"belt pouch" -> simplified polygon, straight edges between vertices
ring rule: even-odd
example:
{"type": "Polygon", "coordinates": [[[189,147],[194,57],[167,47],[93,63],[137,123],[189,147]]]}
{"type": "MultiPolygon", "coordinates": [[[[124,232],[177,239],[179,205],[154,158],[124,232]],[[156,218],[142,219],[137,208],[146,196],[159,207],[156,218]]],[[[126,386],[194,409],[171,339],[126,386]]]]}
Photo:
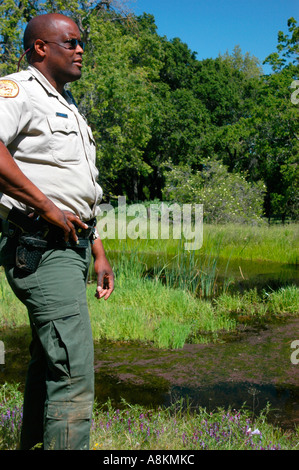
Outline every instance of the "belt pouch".
{"type": "Polygon", "coordinates": [[[47,241],[41,237],[35,234],[34,235],[22,234],[19,238],[19,243],[16,249],[16,266],[23,271],[30,273],[34,273],[36,270],[39,264],[43,254],[46,250],[47,246],[47,241]]]}

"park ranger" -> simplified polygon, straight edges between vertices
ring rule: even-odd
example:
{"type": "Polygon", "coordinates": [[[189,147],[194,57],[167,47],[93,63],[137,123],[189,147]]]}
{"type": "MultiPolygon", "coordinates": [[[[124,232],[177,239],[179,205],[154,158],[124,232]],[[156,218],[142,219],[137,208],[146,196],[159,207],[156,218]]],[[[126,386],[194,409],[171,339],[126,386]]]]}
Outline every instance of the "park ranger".
{"type": "Polygon", "coordinates": [[[52,13],[35,17],[28,24],[24,34],[24,46],[29,66],[27,70],[0,78],[0,215],[2,222],[2,235],[0,247],[0,259],[11,287],[20,300],[26,305],[32,330],[31,359],[28,370],[24,398],[23,422],[20,449],[29,449],[41,443],[44,449],[88,449],[94,390],[93,349],[91,329],[86,299],[86,280],[91,254],[94,258],[94,266],[98,277],[96,297],[107,299],[113,290],[113,274],[95,227],[102,191],[97,182],[98,172],[95,165],[95,146],[90,128],[80,114],[69,92],[65,90],[65,84],[79,79],[81,75],[83,48],[78,27],[71,19],[63,15],[52,13]]]}

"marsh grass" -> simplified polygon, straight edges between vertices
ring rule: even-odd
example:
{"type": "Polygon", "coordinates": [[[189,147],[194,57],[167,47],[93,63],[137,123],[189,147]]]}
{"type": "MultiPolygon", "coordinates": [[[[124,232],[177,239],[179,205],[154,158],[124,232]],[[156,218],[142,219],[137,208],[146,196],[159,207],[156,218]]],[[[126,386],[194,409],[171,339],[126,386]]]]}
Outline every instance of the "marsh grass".
{"type": "Polygon", "coordinates": [[[215,260],[209,257],[204,268],[208,275],[209,286],[203,283],[198,267],[191,258],[176,257],[174,261],[149,274],[143,255],[135,251],[129,254],[119,251],[115,264],[116,289],[108,302],[99,305],[93,295],[92,284],[88,287],[88,298],[94,335],[95,339],[100,339],[148,342],[159,348],[181,348],[186,343],[200,343],[210,341],[216,341],[223,332],[234,331],[240,323],[244,325],[259,321],[299,314],[299,289],[293,285],[278,290],[259,293],[255,288],[242,294],[230,294],[224,286],[217,296],[213,296],[215,281],[215,260]],[[198,295],[198,291],[206,287],[207,298],[198,295]]]}
{"type": "Polygon", "coordinates": [[[228,260],[224,271],[222,284],[218,282],[219,270],[218,266],[219,258],[211,255],[206,255],[200,258],[196,257],[193,252],[189,253],[184,252],[180,252],[160,268],[153,267],[153,276],[158,280],[164,283],[167,287],[183,289],[200,298],[206,299],[210,299],[216,295],[227,291],[232,280],[227,275],[227,269],[229,262],[228,260]]]}
{"type": "MultiPolygon", "coordinates": [[[[295,285],[259,294],[255,288],[243,294],[229,294],[224,291],[214,298],[206,299],[197,297],[182,285],[174,288],[170,282],[161,282],[161,276],[151,277],[147,276],[147,269],[143,261],[139,262],[138,253],[132,253],[129,257],[124,253],[120,253],[115,267],[116,285],[115,291],[108,301],[99,301],[94,297],[95,291],[95,283],[88,283],[87,288],[87,298],[90,314],[93,333],[95,341],[103,340],[118,341],[131,341],[143,343],[149,343],[158,348],[173,349],[182,348],[185,343],[197,343],[214,342],[218,340],[224,332],[235,331],[240,324],[245,325],[288,316],[299,316],[299,289],[295,285]]],[[[28,323],[26,311],[22,304],[15,298],[8,285],[3,272],[0,272],[0,328],[17,327],[28,323]]],[[[188,271],[186,267],[186,277],[188,271]]]]}
{"type": "MultiPolygon", "coordinates": [[[[194,252],[197,255],[201,255],[213,257],[218,257],[226,259],[237,259],[263,261],[269,261],[288,264],[299,265],[299,224],[277,225],[269,225],[265,223],[262,225],[241,225],[235,224],[215,225],[203,224],[203,242],[202,247],[194,252]]],[[[104,240],[105,248],[110,251],[125,251],[129,252],[136,250],[141,253],[155,253],[159,256],[176,256],[178,252],[182,251],[184,244],[183,234],[181,239],[150,239],[149,233],[145,238],[129,239],[117,239],[117,233],[114,239],[108,238],[104,240]]]]}
{"type": "Polygon", "coordinates": [[[161,282],[161,271],[153,276],[147,276],[145,263],[138,262],[138,253],[132,253],[129,257],[124,253],[120,253],[114,270],[117,288],[109,300],[100,306],[94,295],[91,284],[87,290],[93,332],[95,340],[101,339],[148,342],[159,348],[181,348],[191,337],[198,342],[206,341],[206,335],[196,336],[197,332],[203,331],[211,334],[211,339],[220,330],[230,330],[236,327],[235,321],[222,312],[219,316],[212,305],[211,301],[196,298],[186,287],[189,277],[193,273],[185,267],[177,284],[177,276],[174,281],[167,279],[161,282]]]}
{"type": "MultiPolygon", "coordinates": [[[[112,258],[116,281],[114,293],[108,301],[99,301],[94,298],[95,286],[92,281],[87,285],[87,296],[93,332],[95,340],[105,339],[115,341],[136,341],[150,343],[159,348],[181,348],[186,342],[197,343],[217,340],[222,331],[234,331],[241,321],[242,325],[265,318],[289,315],[298,315],[299,296],[297,287],[291,286],[274,291],[269,291],[258,294],[256,289],[240,294],[230,294],[227,289],[231,280],[225,274],[230,261],[235,255],[247,258],[278,259],[282,262],[295,262],[297,250],[296,239],[299,230],[297,225],[265,227],[235,226],[205,226],[203,252],[200,260],[195,252],[186,252],[183,248],[183,240],[106,240],[105,244],[108,258],[112,258]],[[219,274],[218,261],[223,254],[227,254],[227,263],[223,273],[224,281],[220,289],[217,282],[219,274]],[[148,253],[155,257],[150,267],[147,263],[148,253]]],[[[0,328],[22,326],[28,322],[25,308],[15,297],[7,283],[3,271],[0,271],[0,328]]],[[[90,281],[94,278],[91,267],[90,281]]]]}
{"type": "MultiPolygon", "coordinates": [[[[123,401],[121,410],[113,408],[110,401],[100,406],[94,404],[91,434],[91,450],[212,450],[293,450],[298,449],[298,430],[285,431],[268,423],[267,419],[268,407],[257,416],[253,417],[250,411],[245,409],[235,410],[219,408],[211,413],[200,407],[193,409],[188,401],[181,400],[168,407],[162,407],[155,409],[150,409],[137,405],[132,405],[123,401]]],[[[13,450],[18,449],[22,419],[22,408],[23,396],[19,389],[17,384],[5,384],[0,386],[0,450],[13,450]]]]}
{"type": "MultiPolygon", "coordinates": [[[[290,286],[274,291],[264,292],[260,295],[255,288],[243,294],[230,294],[224,292],[214,299],[202,299],[195,296],[183,288],[174,288],[164,284],[158,279],[150,279],[141,275],[127,276],[131,271],[127,265],[124,270],[116,274],[116,282],[117,288],[109,301],[101,304],[94,297],[95,288],[92,284],[88,286],[88,302],[90,310],[93,333],[96,340],[105,339],[115,341],[138,341],[152,344],[156,347],[163,348],[182,348],[185,343],[201,343],[209,341],[217,341],[223,332],[234,331],[241,325],[250,325],[292,316],[299,316],[299,288],[295,286],[290,286]]],[[[134,258],[130,260],[135,263],[134,258]]]]}

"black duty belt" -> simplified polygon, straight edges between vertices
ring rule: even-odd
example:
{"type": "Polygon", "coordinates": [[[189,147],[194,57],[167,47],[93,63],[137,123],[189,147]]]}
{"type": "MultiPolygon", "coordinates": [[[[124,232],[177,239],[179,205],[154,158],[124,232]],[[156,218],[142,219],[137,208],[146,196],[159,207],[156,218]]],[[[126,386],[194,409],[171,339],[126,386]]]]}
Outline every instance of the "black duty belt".
{"type": "Polygon", "coordinates": [[[31,218],[14,207],[10,211],[6,221],[3,221],[2,227],[4,235],[11,237],[19,235],[22,233],[31,234],[38,234],[43,239],[48,241],[49,245],[59,245],[59,247],[85,248],[89,246],[90,240],[92,240],[96,224],[96,219],[94,218],[84,223],[89,227],[85,229],[80,227],[76,227],[76,233],[78,238],[78,242],[71,240],[68,242],[64,242],[64,234],[63,230],[40,217],[38,218],[31,218]]]}
{"type": "Polygon", "coordinates": [[[64,237],[64,233],[62,229],[48,222],[42,218],[29,217],[14,207],[9,214],[7,220],[3,221],[3,234],[16,240],[15,266],[24,273],[30,274],[36,271],[42,259],[43,255],[47,249],[64,249],[68,247],[75,249],[84,249],[88,247],[93,238],[96,222],[96,218],[85,223],[89,226],[86,229],[78,227],[76,231],[78,238],[77,243],[72,240],[65,242],[64,237]]]}

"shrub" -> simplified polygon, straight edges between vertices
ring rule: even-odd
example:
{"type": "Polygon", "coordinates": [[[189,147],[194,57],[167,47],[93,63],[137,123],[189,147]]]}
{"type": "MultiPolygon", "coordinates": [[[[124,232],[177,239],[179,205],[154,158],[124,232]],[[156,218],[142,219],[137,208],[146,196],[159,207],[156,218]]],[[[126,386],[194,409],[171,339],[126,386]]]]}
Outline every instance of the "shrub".
{"type": "Polygon", "coordinates": [[[209,223],[261,223],[263,212],[263,198],[265,187],[263,182],[251,183],[246,180],[246,174],[233,173],[229,173],[227,167],[217,160],[205,159],[202,170],[193,172],[189,167],[175,167],[167,174],[164,195],[168,200],[173,200],[180,203],[192,203],[203,204],[204,214],[204,222],[209,223]]]}

